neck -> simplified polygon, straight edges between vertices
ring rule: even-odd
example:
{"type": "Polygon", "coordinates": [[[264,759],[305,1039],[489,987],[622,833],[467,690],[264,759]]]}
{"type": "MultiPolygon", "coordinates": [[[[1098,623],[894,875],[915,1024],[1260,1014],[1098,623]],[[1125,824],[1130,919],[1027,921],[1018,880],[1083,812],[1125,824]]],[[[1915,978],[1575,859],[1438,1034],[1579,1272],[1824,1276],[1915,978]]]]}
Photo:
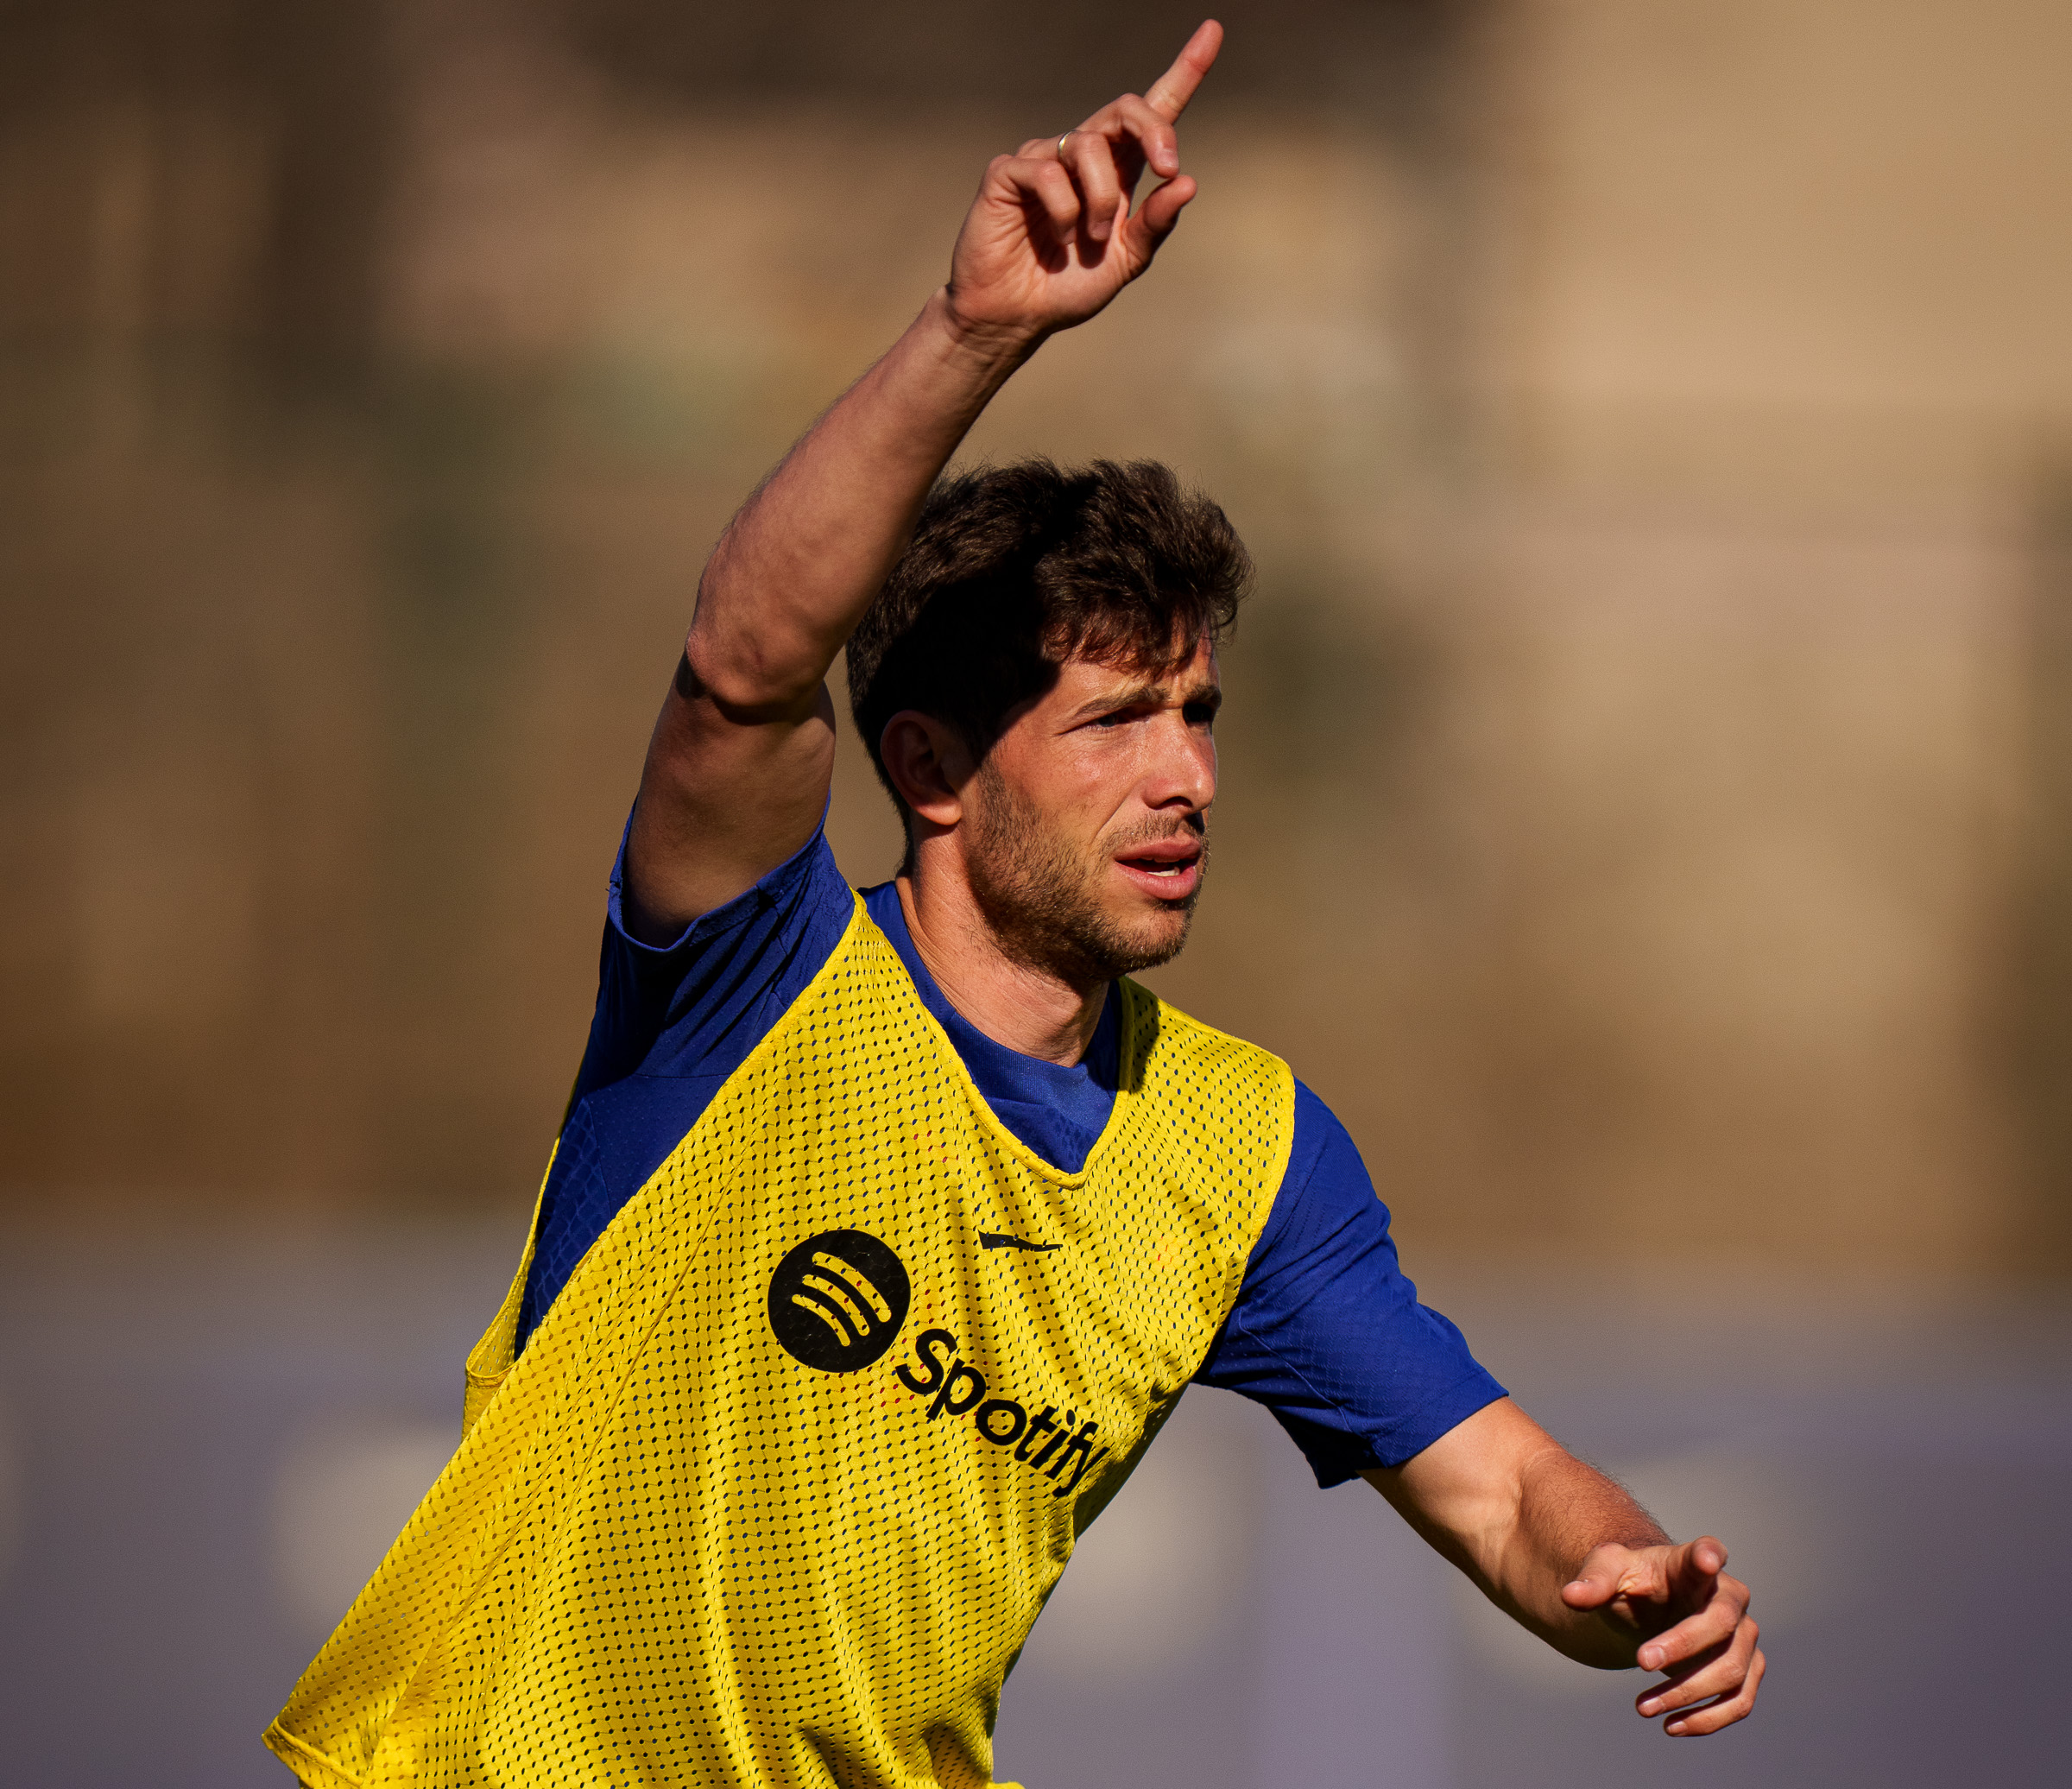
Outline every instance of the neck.
{"type": "Polygon", "coordinates": [[[1081,986],[1040,968],[1028,966],[1008,957],[995,941],[967,888],[944,889],[936,877],[917,879],[902,872],[896,883],[901,907],[918,953],[944,996],[959,1014],[989,1039],[1026,1055],[1068,1066],[1079,1063],[1092,1042],[1109,985],[1102,980],[1081,986]]]}

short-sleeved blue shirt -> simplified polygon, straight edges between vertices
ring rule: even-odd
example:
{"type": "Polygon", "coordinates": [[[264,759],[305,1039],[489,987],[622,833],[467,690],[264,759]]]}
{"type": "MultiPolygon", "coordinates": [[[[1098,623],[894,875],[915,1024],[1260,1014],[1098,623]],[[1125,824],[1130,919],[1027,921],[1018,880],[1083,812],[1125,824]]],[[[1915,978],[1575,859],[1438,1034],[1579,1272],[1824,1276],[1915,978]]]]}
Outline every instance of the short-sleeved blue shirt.
{"type": "MultiPolygon", "coordinates": [[[[831,955],[850,920],[854,901],[821,832],[746,893],[697,920],[668,945],[644,945],[627,931],[622,914],[623,844],[610,880],[597,1007],[589,1041],[546,1191],[517,1331],[521,1347],[588,1249],[831,955]]],[[[1384,1206],[1349,1135],[1321,1100],[1298,1081],[1291,1160],[1229,1315],[1194,1377],[1264,1403],[1302,1449],[1322,1485],[1337,1484],[1369,1468],[1398,1466],[1504,1391],[1474,1359],[1456,1327],[1421,1304],[1399,1264],[1384,1206]]],[[[1020,1054],[980,1033],[944,996],[916,951],[893,883],[864,891],[864,900],[995,1113],[1036,1154],[1076,1173],[1106,1124],[1118,1074],[1117,1002],[1109,1001],[1087,1056],[1069,1068],[1020,1054]]]]}

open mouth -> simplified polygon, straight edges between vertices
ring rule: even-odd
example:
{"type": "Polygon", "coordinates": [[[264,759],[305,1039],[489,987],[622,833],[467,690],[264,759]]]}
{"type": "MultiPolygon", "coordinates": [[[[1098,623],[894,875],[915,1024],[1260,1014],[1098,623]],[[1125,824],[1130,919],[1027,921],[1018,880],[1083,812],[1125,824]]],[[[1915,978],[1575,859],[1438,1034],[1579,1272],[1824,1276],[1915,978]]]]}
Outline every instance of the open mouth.
{"type": "Polygon", "coordinates": [[[1203,856],[1201,845],[1194,839],[1177,839],[1139,849],[1115,860],[1122,872],[1144,890],[1163,900],[1184,899],[1192,894],[1198,884],[1203,856]]]}

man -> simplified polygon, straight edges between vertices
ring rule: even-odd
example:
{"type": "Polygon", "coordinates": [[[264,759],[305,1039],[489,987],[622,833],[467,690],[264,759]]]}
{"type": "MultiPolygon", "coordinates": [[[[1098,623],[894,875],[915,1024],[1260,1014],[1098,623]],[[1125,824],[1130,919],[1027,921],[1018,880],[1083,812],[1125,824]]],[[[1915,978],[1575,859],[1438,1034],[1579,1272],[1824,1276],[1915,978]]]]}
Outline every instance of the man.
{"type": "Polygon", "coordinates": [[[1180,949],[1200,888],[1216,776],[1216,643],[1233,619],[1248,566],[1222,513],[1151,465],[1062,472],[1043,462],[938,482],[982,406],[1051,332],[1087,321],[1144,270],[1193,194],[1172,127],[1220,47],[1205,24],[1159,83],[991,165],[954,250],[950,282],[739,512],[711,559],[613,877],[597,1017],[517,1282],[471,1364],[462,1446],[268,1736],[310,1784],[986,1785],[1000,1686],[1072,1548],[1193,1380],[1232,1387],[1268,1404],[1329,1485],[1361,1473],[1500,1606],[1577,1659],[1668,1672],[1639,1704],[1677,1735],[1710,1733],[1747,1713],[1763,1670],[1746,1596],[1711,1538],[1676,1546],[1618,1487],[1567,1455],[1513,1405],[1399,1274],[1382,1207],[1344,1130],[1274,1057],[1186,1020],[1126,978],[1180,949]],[[846,642],[854,713],[906,829],[900,875],[859,897],[843,885],[821,833],[835,736],[824,676],[846,642]]]}

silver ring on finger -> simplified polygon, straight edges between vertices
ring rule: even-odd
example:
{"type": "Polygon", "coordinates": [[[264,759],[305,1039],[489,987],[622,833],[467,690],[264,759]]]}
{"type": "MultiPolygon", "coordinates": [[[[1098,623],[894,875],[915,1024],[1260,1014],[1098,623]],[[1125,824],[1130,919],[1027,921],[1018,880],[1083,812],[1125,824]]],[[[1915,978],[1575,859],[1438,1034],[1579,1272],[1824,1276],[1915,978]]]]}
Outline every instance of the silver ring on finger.
{"type": "Polygon", "coordinates": [[[1060,135],[1057,142],[1057,155],[1061,161],[1064,155],[1065,143],[1071,135],[1075,134],[1073,130],[1069,130],[1060,135]]]}

